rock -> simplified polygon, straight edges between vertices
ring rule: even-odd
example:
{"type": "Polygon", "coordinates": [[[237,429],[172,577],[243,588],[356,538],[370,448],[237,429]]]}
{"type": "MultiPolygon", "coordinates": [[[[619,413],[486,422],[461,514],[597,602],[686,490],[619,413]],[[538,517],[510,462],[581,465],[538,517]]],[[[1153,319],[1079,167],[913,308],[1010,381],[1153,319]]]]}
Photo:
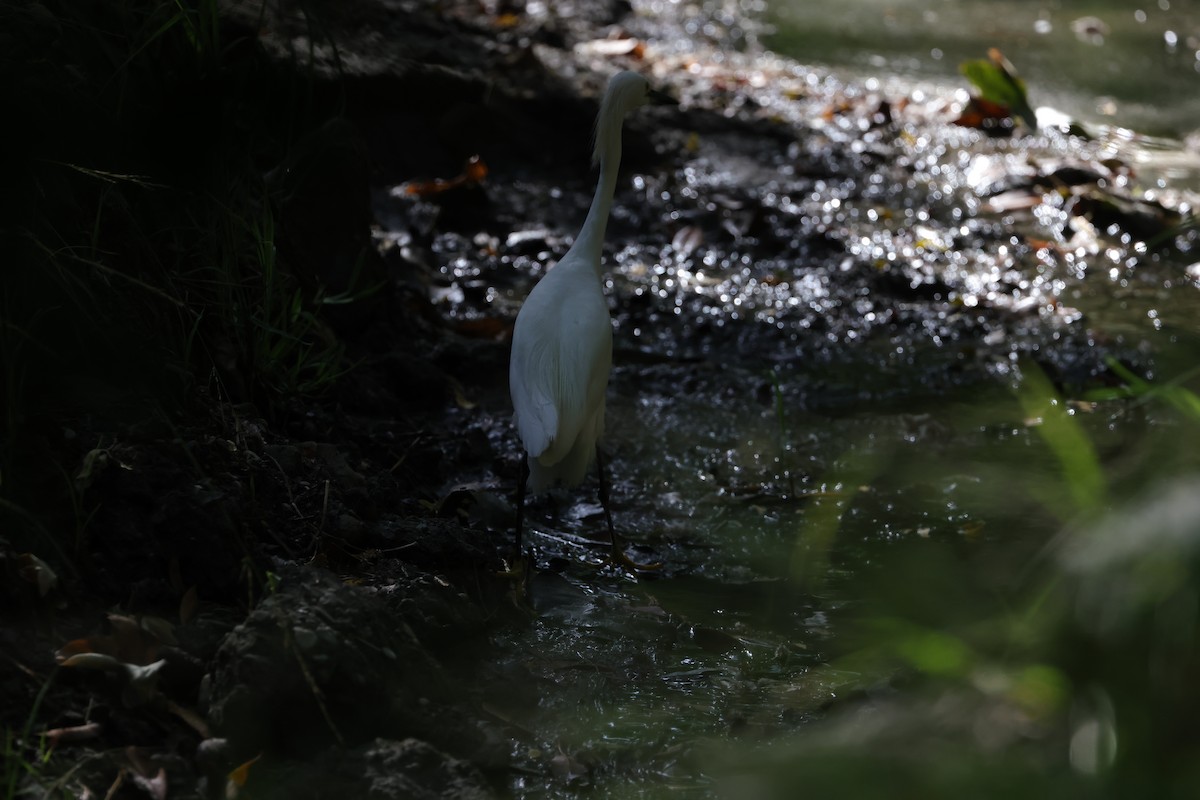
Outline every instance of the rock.
{"type": "Polygon", "coordinates": [[[394,559],[389,559],[378,564],[371,570],[371,581],[395,617],[403,619],[421,641],[433,646],[447,644],[451,646],[466,641],[484,633],[486,621],[481,607],[443,578],[424,572],[410,564],[394,559]]]}
{"type": "Polygon", "coordinates": [[[90,539],[85,574],[89,584],[110,596],[126,597],[131,608],[146,609],[174,608],[178,602],[178,589],[173,584],[166,565],[176,563],[183,586],[196,586],[202,596],[213,599],[235,596],[241,563],[239,520],[245,519],[246,486],[230,472],[235,458],[215,440],[191,443],[189,454],[205,471],[199,475],[192,464],[180,458],[180,451],[174,444],[118,445],[105,450],[110,466],[97,473],[94,482],[86,489],[88,500],[102,498],[91,524],[105,536],[90,539]]]}
{"type": "Polygon", "coordinates": [[[312,448],[317,456],[326,466],[343,489],[350,489],[361,485],[364,481],[364,477],[349,466],[345,456],[337,446],[330,443],[310,443],[303,446],[312,448]]]}
{"type": "Polygon", "coordinates": [[[209,715],[215,735],[227,737],[236,760],[262,752],[307,756],[334,743],[353,745],[381,735],[402,738],[417,735],[456,753],[474,753],[482,739],[478,729],[450,705],[457,699],[441,666],[382,597],[367,589],[345,585],[329,574],[311,569],[285,567],[278,586],[222,643],[210,674],[209,715]]]}

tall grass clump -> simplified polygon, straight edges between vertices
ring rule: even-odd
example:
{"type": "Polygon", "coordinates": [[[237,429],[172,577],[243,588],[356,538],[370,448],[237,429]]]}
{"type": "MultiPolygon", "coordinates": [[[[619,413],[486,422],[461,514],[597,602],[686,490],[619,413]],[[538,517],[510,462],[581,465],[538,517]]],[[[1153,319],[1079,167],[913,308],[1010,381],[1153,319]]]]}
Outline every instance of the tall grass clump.
{"type": "Polygon", "coordinates": [[[23,549],[45,535],[31,521],[52,519],[77,464],[60,462],[81,429],[99,430],[183,413],[205,394],[256,404],[266,415],[284,406],[290,397],[320,394],[347,368],[343,346],[325,319],[331,298],[352,303],[361,295],[354,283],[326,289],[323,274],[296,260],[283,244],[278,217],[287,199],[267,177],[338,110],[317,103],[305,65],[268,59],[251,24],[238,24],[219,14],[216,0],[162,2],[83,3],[46,1],[0,8],[0,28],[6,32],[0,75],[5,87],[10,146],[2,154],[8,185],[0,210],[6,265],[0,288],[0,509],[11,545],[23,549]]]}

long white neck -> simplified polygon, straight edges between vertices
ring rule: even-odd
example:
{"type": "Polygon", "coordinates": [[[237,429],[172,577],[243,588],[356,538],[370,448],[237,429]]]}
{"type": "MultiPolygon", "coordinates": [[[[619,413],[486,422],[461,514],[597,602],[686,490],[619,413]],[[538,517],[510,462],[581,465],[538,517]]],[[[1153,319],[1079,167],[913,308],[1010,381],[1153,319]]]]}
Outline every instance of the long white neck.
{"type": "Polygon", "coordinates": [[[599,277],[603,278],[601,270],[602,249],[606,228],[614,196],[621,156],[620,125],[615,136],[606,141],[600,155],[600,175],[591,206],[583,225],[570,250],[586,262],[594,265],[599,277]]]}

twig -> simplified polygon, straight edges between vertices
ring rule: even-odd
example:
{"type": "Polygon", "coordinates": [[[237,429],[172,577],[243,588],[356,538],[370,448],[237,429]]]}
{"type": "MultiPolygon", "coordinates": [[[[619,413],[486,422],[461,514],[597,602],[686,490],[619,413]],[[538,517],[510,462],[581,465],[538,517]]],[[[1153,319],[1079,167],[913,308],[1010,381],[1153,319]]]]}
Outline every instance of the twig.
{"type": "Polygon", "coordinates": [[[345,747],[344,740],[333,719],[326,705],[322,692],[295,642],[292,629],[287,619],[281,612],[277,612],[279,616],[279,622],[285,638],[285,647],[292,652],[316,703],[329,729],[333,735],[339,747],[345,747]]]}

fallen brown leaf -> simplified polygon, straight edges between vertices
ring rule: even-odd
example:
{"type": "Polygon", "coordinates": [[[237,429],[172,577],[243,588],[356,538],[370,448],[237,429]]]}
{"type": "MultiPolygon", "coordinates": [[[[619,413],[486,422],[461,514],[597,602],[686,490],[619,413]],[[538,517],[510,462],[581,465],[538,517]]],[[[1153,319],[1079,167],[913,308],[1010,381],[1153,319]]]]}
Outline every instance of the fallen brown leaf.
{"type": "Polygon", "coordinates": [[[239,788],[244,787],[249,777],[250,768],[263,756],[260,754],[253,758],[234,768],[227,776],[228,783],[239,788]]]}
{"type": "Polygon", "coordinates": [[[169,699],[166,699],[166,709],[177,716],[205,739],[210,738],[211,733],[206,721],[195,711],[191,709],[180,705],[169,699]]]}
{"type": "Polygon", "coordinates": [[[959,126],[989,131],[994,133],[1011,132],[1013,121],[1011,111],[1008,107],[977,96],[972,96],[960,115],[951,123],[959,126]]]}
{"type": "Polygon", "coordinates": [[[447,179],[435,179],[427,181],[416,181],[405,184],[402,190],[403,194],[426,198],[437,195],[456,188],[473,185],[482,182],[488,172],[487,166],[477,154],[468,159],[461,174],[453,178],[447,179]]]}
{"type": "Polygon", "coordinates": [[[43,732],[43,736],[51,748],[64,744],[86,741],[97,738],[103,729],[99,722],[90,722],[83,725],[51,729],[43,732]]]}

